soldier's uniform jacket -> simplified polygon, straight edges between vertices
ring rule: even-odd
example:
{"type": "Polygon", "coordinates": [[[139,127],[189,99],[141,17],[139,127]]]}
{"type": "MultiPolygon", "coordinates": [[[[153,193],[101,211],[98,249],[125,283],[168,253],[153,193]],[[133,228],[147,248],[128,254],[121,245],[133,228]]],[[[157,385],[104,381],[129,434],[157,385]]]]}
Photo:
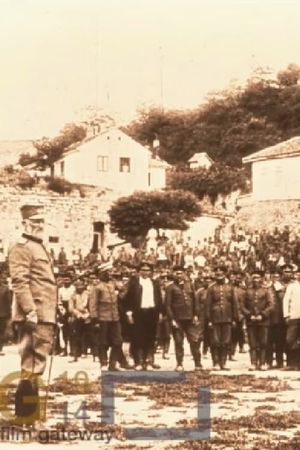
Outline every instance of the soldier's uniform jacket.
{"type": "Polygon", "coordinates": [[[90,314],[92,319],[96,319],[100,321],[119,321],[118,299],[115,282],[110,281],[108,282],[100,282],[91,290],[89,300],[89,306],[90,314]]]}
{"type": "Polygon", "coordinates": [[[189,282],[184,282],[182,286],[174,283],[167,287],[166,292],[166,296],[165,303],[167,316],[172,320],[187,320],[191,319],[195,316],[199,316],[199,304],[196,298],[194,290],[189,282]]]}
{"type": "Polygon", "coordinates": [[[43,245],[41,240],[25,234],[23,234],[21,238],[9,249],[8,260],[13,293],[12,318],[15,321],[24,321],[28,313],[36,310],[39,322],[44,322],[55,323],[56,319],[57,293],[57,288],[52,265],[51,259],[43,245]]]}
{"type": "Polygon", "coordinates": [[[216,283],[208,287],[207,294],[207,318],[208,322],[215,324],[222,323],[230,323],[238,319],[237,307],[236,300],[234,296],[234,291],[232,286],[227,284],[218,284],[216,283]]]}
{"type": "Polygon", "coordinates": [[[246,289],[242,287],[238,286],[234,286],[233,288],[234,292],[234,296],[236,301],[237,307],[237,321],[240,322],[242,321],[244,317],[243,310],[243,306],[246,293],[246,289]]]}
{"type": "Polygon", "coordinates": [[[274,301],[271,289],[263,287],[257,288],[251,288],[247,289],[242,309],[244,315],[245,315],[248,325],[253,323],[250,319],[253,314],[254,316],[261,315],[264,319],[258,322],[254,322],[255,324],[263,326],[269,325],[270,317],[270,313],[272,310],[274,305],[274,301]]]}

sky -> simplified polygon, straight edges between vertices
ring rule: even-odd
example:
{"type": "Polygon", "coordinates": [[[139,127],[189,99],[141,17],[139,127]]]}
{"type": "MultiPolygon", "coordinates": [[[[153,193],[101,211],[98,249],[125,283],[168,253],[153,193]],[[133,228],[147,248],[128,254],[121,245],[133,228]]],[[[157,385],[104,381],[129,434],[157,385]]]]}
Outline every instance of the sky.
{"type": "Polygon", "coordinates": [[[209,93],[227,88],[233,83],[243,84],[258,67],[269,67],[276,73],[291,63],[300,64],[299,44],[300,40],[300,0],[69,0],[0,0],[0,53],[1,57],[0,76],[0,140],[29,139],[54,136],[66,123],[87,118],[95,108],[115,116],[119,123],[127,123],[134,118],[138,109],[155,105],[176,109],[194,108],[203,102],[209,93]]]}

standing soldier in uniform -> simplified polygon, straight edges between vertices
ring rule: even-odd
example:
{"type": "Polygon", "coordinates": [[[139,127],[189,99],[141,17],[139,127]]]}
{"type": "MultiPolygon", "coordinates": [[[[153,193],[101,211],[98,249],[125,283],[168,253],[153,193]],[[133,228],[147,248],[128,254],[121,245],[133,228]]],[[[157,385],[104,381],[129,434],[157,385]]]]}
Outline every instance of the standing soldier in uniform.
{"type": "Polygon", "coordinates": [[[237,307],[237,318],[236,325],[232,331],[232,338],[230,355],[229,360],[233,360],[236,350],[238,344],[240,353],[244,352],[245,337],[243,328],[244,322],[244,318],[242,312],[242,307],[246,291],[243,285],[243,281],[242,272],[238,271],[232,274],[232,284],[237,307]]]}
{"type": "Polygon", "coordinates": [[[221,370],[230,370],[226,368],[226,361],[229,353],[231,341],[232,326],[235,326],[235,322],[237,318],[237,309],[236,302],[234,295],[233,287],[225,283],[225,277],[226,269],[223,265],[216,268],[215,275],[216,283],[210,286],[207,291],[207,316],[208,326],[211,330],[211,349],[213,365],[219,364],[221,370]]]}
{"type": "Polygon", "coordinates": [[[95,331],[98,331],[98,339],[99,357],[102,370],[118,371],[117,363],[122,355],[122,339],[120,319],[118,305],[117,286],[115,281],[111,279],[111,271],[112,267],[110,263],[106,263],[99,267],[99,283],[91,290],[89,298],[89,308],[93,326],[95,331]],[[111,348],[110,354],[108,363],[107,350],[111,348]]]}
{"type": "Polygon", "coordinates": [[[212,281],[211,275],[207,272],[204,272],[199,280],[199,286],[196,292],[196,300],[199,305],[203,305],[203,312],[202,310],[204,327],[203,334],[203,355],[206,355],[210,346],[210,335],[208,326],[207,321],[206,313],[207,309],[207,292],[208,288],[212,281]]]}
{"type": "Polygon", "coordinates": [[[166,313],[171,323],[174,342],[177,366],[175,370],[183,372],[184,344],[185,335],[189,343],[191,352],[194,361],[195,371],[202,368],[201,362],[200,345],[203,338],[204,326],[204,302],[200,303],[200,298],[196,297],[194,289],[187,276],[182,266],[174,266],[174,282],[166,288],[166,313]]]}
{"type": "Polygon", "coordinates": [[[38,388],[38,378],[44,373],[48,356],[52,350],[54,338],[57,301],[57,288],[50,257],[43,244],[42,238],[44,230],[44,217],[39,206],[31,205],[25,205],[21,207],[24,230],[21,238],[10,248],[8,256],[13,295],[13,307],[12,318],[16,322],[18,330],[19,351],[21,358],[21,378],[15,396],[16,423],[31,424],[40,419],[38,388]],[[32,401],[28,404],[28,396],[32,396],[32,401]]]}
{"type": "Polygon", "coordinates": [[[248,337],[248,341],[250,349],[250,357],[251,365],[249,370],[267,370],[266,357],[266,353],[268,340],[269,320],[270,313],[273,308],[273,296],[270,288],[262,287],[262,278],[260,272],[254,272],[252,275],[252,286],[246,290],[242,311],[246,319],[248,337]]]}

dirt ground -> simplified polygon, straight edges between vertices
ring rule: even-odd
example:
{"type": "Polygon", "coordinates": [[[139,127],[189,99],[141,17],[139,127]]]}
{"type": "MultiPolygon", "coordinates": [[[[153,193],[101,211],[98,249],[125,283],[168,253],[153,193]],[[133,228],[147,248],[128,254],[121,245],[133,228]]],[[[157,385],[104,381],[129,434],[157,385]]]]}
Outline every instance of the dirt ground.
{"type": "MultiPolygon", "coordinates": [[[[163,360],[159,352],[155,361],[161,365],[161,370],[146,373],[147,379],[116,382],[114,393],[114,424],[107,424],[109,415],[112,411],[101,396],[101,374],[99,366],[90,355],[76,363],[70,363],[68,357],[54,356],[47,407],[47,418],[37,431],[30,430],[27,434],[11,425],[13,393],[19,375],[10,375],[19,370],[19,360],[16,346],[4,348],[5,355],[0,357],[1,400],[0,437],[0,446],[12,450],[21,444],[36,449],[44,448],[45,444],[58,445],[62,448],[92,448],[133,449],[140,448],[224,450],[262,450],[266,449],[287,450],[300,449],[300,373],[296,371],[280,371],[248,372],[249,359],[248,354],[236,354],[237,360],[229,363],[230,371],[212,371],[210,357],[203,358],[204,371],[194,372],[188,349],[186,353],[185,375],[174,373],[174,355],[171,349],[169,360],[163,360]],[[137,440],[132,440],[128,434],[133,427],[138,429],[137,440]],[[157,433],[156,441],[148,433],[157,433]],[[151,381],[153,375],[157,379],[151,381]]],[[[46,383],[49,371],[48,367],[42,382],[46,383]]],[[[137,376],[136,372],[131,371],[131,376],[137,376]]],[[[45,393],[45,387],[41,386],[41,391],[45,393]]]]}

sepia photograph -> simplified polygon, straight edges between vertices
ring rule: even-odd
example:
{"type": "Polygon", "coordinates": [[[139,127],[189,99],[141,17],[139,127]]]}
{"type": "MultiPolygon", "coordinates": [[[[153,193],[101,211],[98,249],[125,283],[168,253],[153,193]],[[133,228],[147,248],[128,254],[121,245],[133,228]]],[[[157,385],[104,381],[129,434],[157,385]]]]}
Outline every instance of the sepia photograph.
{"type": "Polygon", "coordinates": [[[48,448],[102,450],[300,450],[300,0],[0,0],[0,434],[0,448],[11,450],[48,448]]]}

